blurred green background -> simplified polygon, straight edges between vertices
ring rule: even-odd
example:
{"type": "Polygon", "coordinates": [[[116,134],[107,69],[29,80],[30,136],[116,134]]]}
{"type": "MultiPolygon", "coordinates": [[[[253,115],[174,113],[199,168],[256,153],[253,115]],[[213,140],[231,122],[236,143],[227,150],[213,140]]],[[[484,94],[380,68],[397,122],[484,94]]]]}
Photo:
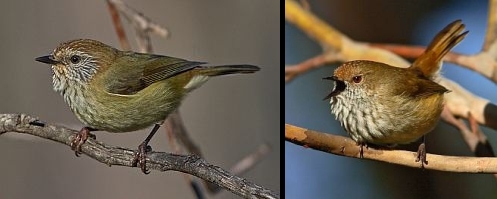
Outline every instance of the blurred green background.
{"type": "MultiPolygon", "coordinates": [[[[200,147],[209,162],[228,169],[240,159],[255,150],[260,144],[267,142],[272,148],[270,154],[251,170],[242,176],[253,182],[279,192],[280,145],[279,140],[280,121],[279,78],[280,53],[279,2],[260,0],[253,1],[233,0],[201,1],[176,1],[172,0],[154,1],[126,0],[128,4],[157,23],[167,27],[172,34],[168,40],[152,35],[153,52],[196,61],[204,61],[214,64],[246,63],[260,66],[262,70],[255,74],[214,78],[188,96],[180,108],[185,124],[193,139],[200,147]]],[[[61,42],[78,38],[90,38],[120,48],[105,0],[91,1],[59,0],[33,1],[22,0],[18,1],[1,1],[0,6],[1,41],[0,52],[1,71],[0,76],[1,93],[0,113],[24,113],[39,117],[41,120],[79,130],[83,126],[71,112],[59,94],[52,91],[51,70],[46,64],[35,62],[33,58],[50,53],[61,42]]],[[[109,167],[85,156],[76,158],[69,147],[32,136],[13,133],[7,133],[0,136],[0,198],[195,198],[180,172],[153,172],[145,176],[138,168],[109,167]]],[[[98,140],[111,145],[136,148],[151,129],[147,129],[135,133],[119,134],[96,132],[98,140]]],[[[164,127],[150,143],[155,151],[170,151],[164,127]]],[[[136,50],[134,30],[122,19],[128,38],[136,50]]],[[[225,191],[211,198],[237,198],[232,193],[225,191]]]]}
{"type": "MultiPolygon", "coordinates": [[[[289,199],[306,198],[497,198],[497,183],[495,178],[488,174],[461,174],[424,170],[371,161],[335,156],[285,142],[285,193],[289,199]]],[[[437,1],[428,0],[412,1],[336,1],[316,0],[310,2],[312,12],[351,38],[360,41],[379,43],[394,43],[418,45],[427,45],[436,33],[449,23],[457,19],[462,19],[470,33],[453,51],[469,54],[479,52],[482,47],[486,29],[488,2],[455,0],[437,1]]],[[[296,125],[315,130],[348,136],[330,112],[329,101],[322,100],[332,88],[333,82],[320,80],[331,74],[338,65],[334,64],[309,72],[285,85],[285,123],[296,125]]],[[[455,128],[442,122],[427,137],[427,149],[429,153],[459,156],[473,156],[455,128]]],[[[285,65],[296,64],[322,53],[321,46],[310,39],[300,30],[286,22],[285,27],[285,65]]],[[[466,69],[445,63],[441,73],[446,77],[458,83],[470,91],[495,103],[497,99],[496,85],[484,78],[466,69]]],[[[494,149],[497,144],[497,133],[493,130],[482,127],[494,149]]],[[[417,148],[417,144],[401,147],[413,151],[417,148]]]]}

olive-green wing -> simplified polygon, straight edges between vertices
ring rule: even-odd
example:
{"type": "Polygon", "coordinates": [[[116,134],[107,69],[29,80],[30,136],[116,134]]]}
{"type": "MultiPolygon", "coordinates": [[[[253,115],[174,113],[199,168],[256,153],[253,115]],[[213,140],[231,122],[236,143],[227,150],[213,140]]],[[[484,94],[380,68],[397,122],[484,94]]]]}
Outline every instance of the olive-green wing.
{"type": "Polygon", "coordinates": [[[201,62],[194,62],[172,57],[158,55],[154,55],[130,52],[123,52],[123,55],[118,58],[114,63],[122,63],[111,67],[107,68],[103,80],[107,92],[116,94],[127,95],[131,95],[136,93],[154,83],[163,80],[194,68],[204,63],[201,62]]]}

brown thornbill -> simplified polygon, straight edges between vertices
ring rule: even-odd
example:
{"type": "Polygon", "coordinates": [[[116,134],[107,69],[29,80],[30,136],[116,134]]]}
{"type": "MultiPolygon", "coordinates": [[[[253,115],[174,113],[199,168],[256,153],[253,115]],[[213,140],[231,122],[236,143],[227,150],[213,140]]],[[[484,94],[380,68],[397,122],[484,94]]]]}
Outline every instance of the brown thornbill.
{"type": "Polygon", "coordinates": [[[89,131],[128,132],[143,129],[155,124],[153,130],[141,144],[133,162],[135,166],[139,165],[144,173],[148,173],[145,165],[146,153],[150,149],[148,143],[166,117],[179,106],[186,94],[204,83],[212,76],[243,73],[253,73],[259,70],[258,66],[246,65],[203,66],[204,62],[194,62],[167,56],[139,53],[128,51],[121,51],[95,40],[85,39],[79,39],[62,43],[49,55],[36,58],[36,61],[50,64],[53,72],[53,88],[62,95],[64,99],[78,119],[86,125],[73,139],[71,147],[78,156],[81,151],[81,146],[89,136],[93,136],[89,131]]]}
{"type": "MultiPolygon", "coordinates": [[[[443,106],[443,96],[448,90],[436,82],[443,57],[458,43],[464,38],[468,31],[462,32],[465,26],[460,19],[448,25],[436,35],[423,54],[419,56],[409,68],[400,68],[377,62],[361,60],[346,62],[335,70],[333,76],[323,78],[335,81],[335,88],[325,99],[331,98],[331,111],[351,137],[360,147],[360,155],[362,158],[364,145],[393,146],[397,144],[406,144],[416,140],[432,130],[438,122],[443,106]]],[[[427,163],[424,140],[418,150],[418,157],[415,161],[421,161],[422,168],[427,163]]]]}

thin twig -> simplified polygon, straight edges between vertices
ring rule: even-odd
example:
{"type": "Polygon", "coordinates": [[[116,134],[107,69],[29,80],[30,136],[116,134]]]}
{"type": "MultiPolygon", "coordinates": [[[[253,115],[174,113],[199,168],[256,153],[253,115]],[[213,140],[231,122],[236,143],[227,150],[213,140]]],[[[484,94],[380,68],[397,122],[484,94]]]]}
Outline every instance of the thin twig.
{"type": "Polygon", "coordinates": [[[131,50],[130,46],[121,22],[120,18],[119,13],[115,5],[108,0],[107,1],[107,2],[109,10],[116,32],[117,35],[121,45],[122,50],[131,50]]]}
{"type": "Polygon", "coordinates": [[[271,150],[270,146],[268,144],[264,143],[264,144],[260,145],[254,152],[248,155],[236,163],[230,170],[230,172],[236,175],[240,175],[251,169],[255,165],[260,162],[260,160],[266,156],[271,150]]]}
{"type": "MultiPolygon", "coordinates": [[[[169,146],[174,149],[172,150],[177,154],[184,154],[181,149],[181,147],[177,145],[177,140],[175,135],[174,134],[173,128],[171,124],[166,121],[170,120],[166,120],[165,125],[166,130],[168,138],[169,146]]],[[[196,180],[193,179],[191,175],[185,174],[183,174],[184,179],[189,183],[196,196],[197,199],[201,199],[205,198],[205,195],[203,191],[196,180]]],[[[176,110],[174,113],[178,112],[176,110]]],[[[193,154],[198,155],[198,154],[193,153],[193,154]]],[[[204,157],[200,156],[198,156],[202,158],[204,157]]]]}
{"type": "Polygon", "coordinates": [[[135,33],[140,52],[152,52],[152,47],[149,33],[153,33],[165,38],[169,37],[169,31],[165,28],[155,23],[141,13],[132,8],[120,0],[108,0],[108,2],[112,3],[123,15],[133,26],[135,29],[135,33]]]}
{"type": "Polygon", "coordinates": [[[304,61],[298,64],[294,65],[286,66],[285,69],[285,82],[288,82],[287,83],[297,76],[306,72],[313,69],[318,68],[323,65],[323,64],[332,62],[345,61],[345,59],[337,54],[335,53],[324,53],[322,54],[304,61]]]}
{"type": "Polygon", "coordinates": [[[201,157],[203,157],[203,156],[200,149],[197,145],[189,135],[189,134],[185,127],[180,114],[178,110],[175,110],[174,112],[170,114],[165,122],[166,127],[167,125],[168,131],[171,131],[174,136],[181,145],[184,146],[188,153],[192,153],[197,155],[201,157]]]}

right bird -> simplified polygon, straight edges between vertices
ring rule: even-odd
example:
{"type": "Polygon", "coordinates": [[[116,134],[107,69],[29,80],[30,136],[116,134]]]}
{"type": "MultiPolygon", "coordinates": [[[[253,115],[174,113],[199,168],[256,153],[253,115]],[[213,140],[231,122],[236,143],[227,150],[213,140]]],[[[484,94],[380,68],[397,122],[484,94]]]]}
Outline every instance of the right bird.
{"type": "Polygon", "coordinates": [[[78,119],[86,125],[74,138],[71,145],[77,156],[81,153],[81,146],[89,136],[93,136],[90,131],[105,131],[117,133],[134,131],[146,128],[155,124],[153,129],[147,137],[139,146],[133,162],[134,166],[140,166],[143,173],[148,173],[146,166],[146,154],[150,149],[148,143],[167,116],[177,108],[188,93],[202,85],[211,77],[222,75],[252,73],[260,70],[258,66],[248,65],[203,66],[205,62],[194,62],[168,56],[149,54],[118,50],[99,41],[87,39],[78,39],[62,43],[49,55],[36,58],[37,61],[51,65],[53,73],[53,88],[62,95],[64,99],[78,119]]]}
{"type": "MultiPolygon", "coordinates": [[[[351,137],[360,147],[360,157],[363,158],[363,145],[371,145],[392,147],[398,144],[405,144],[415,141],[433,129],[438,122],[443,106],[444,101],[443,96],[448,90],[436,82],[438,77],[443,58],[455,45],[462,41],[468,31],[462,32],[465,26],[459,19],[448,25],[438,33],[424,52],[414,62],[409,68],[394,67],[383,63],[364,60],[357,60],[344,63],[335,70],[333,75],[323,79],[335,81],[334,90],[324,99],[330,99],[331,111],[351,137]]],[[[424,138],[419,148],[416,161],[421,161],[421,166],[427,165],[424,138]]]]}

